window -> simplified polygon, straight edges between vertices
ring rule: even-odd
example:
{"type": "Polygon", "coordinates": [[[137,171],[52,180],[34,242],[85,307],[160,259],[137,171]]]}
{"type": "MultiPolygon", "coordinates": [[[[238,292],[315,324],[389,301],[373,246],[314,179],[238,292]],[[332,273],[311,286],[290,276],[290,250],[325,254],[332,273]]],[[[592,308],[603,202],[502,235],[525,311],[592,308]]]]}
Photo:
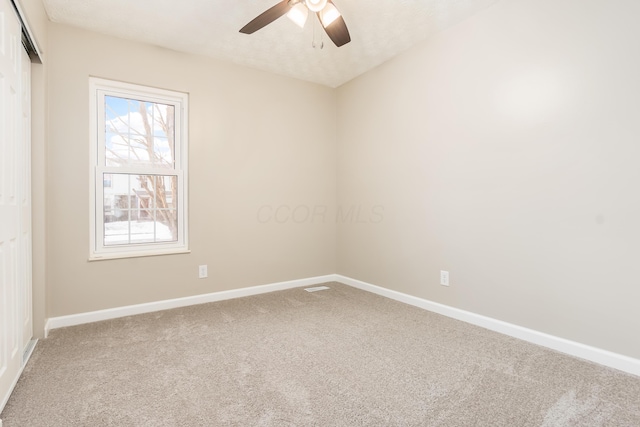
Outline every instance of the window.
{"type": "Polygon", "coordinates": [[[90,259],[100,259],[188,252],[187,231],[187,94],[99,79],[90,78],[91,102],[91,242],[90,259]]]}

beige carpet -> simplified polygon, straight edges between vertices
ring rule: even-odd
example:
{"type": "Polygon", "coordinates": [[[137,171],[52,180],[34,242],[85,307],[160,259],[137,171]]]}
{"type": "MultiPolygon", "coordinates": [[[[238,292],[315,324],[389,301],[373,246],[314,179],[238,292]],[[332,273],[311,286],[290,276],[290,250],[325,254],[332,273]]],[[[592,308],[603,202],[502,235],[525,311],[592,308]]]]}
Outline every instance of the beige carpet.
{"type": "Polygon", "coordinates": [[[73,426],[432,426],[640,426],[640,378],[586,362],[340,284],[330,283],[331,290],[310,293],[297,289],[56,330],[39,344],[2,416],[4,427],[73,426]]]}

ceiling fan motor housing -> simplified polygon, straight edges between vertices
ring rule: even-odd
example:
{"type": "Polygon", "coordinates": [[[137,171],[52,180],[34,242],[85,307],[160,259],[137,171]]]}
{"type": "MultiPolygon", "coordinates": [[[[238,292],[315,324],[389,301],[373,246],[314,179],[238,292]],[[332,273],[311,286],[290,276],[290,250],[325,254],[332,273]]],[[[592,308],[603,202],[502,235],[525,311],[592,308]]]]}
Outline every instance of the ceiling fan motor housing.
{"type": "Polygon", "coordinates": [[[327,2],[327,0],[304,0],[305,3],[308,9],[314,12],[318,12],[322,10],[326,6],[327,2]]]}

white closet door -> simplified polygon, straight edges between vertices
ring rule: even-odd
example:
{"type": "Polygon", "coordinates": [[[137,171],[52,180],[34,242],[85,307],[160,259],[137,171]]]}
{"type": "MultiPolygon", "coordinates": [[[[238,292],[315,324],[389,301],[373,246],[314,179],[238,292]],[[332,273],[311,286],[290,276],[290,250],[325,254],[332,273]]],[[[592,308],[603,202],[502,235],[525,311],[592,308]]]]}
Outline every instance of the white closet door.
{"type": "Polygon", "coordinates": [[[30,273],[25,273],[31,264],[30,221],[30,196],[28,191],[30,179],[30,168],[25,171],[30,144],[25,141],[28,136],[23,135],[23,111],[22,72],[23,50],[21,39],[21,26],[10,0],[0,0],[0,409],[4,404],[21,370],[25,343],[24,309],[26,305],[25,298],[30,299],[30,279],[30,273]]]}

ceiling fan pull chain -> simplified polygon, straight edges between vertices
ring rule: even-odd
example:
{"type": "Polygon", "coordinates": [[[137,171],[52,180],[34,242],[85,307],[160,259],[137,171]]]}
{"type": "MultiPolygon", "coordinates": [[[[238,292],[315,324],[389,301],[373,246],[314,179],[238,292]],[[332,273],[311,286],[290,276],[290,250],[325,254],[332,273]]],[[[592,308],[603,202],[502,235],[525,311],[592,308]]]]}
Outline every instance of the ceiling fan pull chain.
{"type": "Polygon", "coordinates": [[[312,44],[312,48],[316,49],[316,35],[317,23],[314,19],[313,21],[313,33],[312,44]]]}
{"type": "Polygon", "coordinates": [[[316,49],[317,48],[322,49],[324,48],[324,44],[322,30],[320,30],[320,40],[319,45],[316,41],[316,36],[318,25],[318,24],[314,19],[313,28],[313,33],[312,48],[316,49]]]}

